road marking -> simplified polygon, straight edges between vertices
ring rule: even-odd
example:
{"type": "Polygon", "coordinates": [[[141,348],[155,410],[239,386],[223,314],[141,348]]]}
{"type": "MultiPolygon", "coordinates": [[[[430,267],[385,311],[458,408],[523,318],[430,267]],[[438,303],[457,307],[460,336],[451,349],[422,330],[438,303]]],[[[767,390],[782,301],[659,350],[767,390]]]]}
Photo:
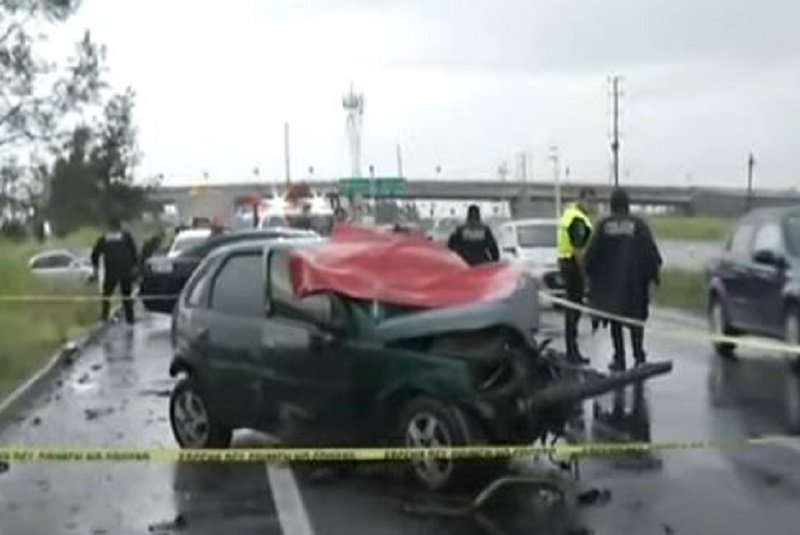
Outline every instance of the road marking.
{"type": "Polygon", "coordinates": [[[278,518],[283,535],[315,535],[295,478],[290,467],[267,464],[266,469],[274,503],[277,510],[278,518]]]}

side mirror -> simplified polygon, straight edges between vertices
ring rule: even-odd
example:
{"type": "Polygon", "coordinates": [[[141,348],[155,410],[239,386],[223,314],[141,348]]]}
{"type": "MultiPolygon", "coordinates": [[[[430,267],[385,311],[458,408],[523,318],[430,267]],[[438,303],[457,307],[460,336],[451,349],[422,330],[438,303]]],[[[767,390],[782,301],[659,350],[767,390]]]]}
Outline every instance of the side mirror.
{"type": "Polygon", "coordinates": [[[515,247],[503,247],[502,250],[503,252],[516,256],[517,252],[517,248],[515,247]]]}
{"type": "Polygon", "coordinates": [[[753,258],[756,263],[772,266],[782,270],[787,267],[787,261],[783,256],[770,250],[759,250],[754,253],[753,258]]]}

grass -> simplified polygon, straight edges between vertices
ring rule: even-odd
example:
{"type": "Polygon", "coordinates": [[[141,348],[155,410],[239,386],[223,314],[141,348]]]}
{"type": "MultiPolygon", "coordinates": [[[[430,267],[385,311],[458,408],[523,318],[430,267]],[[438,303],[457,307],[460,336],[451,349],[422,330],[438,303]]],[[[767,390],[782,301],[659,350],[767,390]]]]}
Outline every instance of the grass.
{"type": "MultiPolygon", "coordinates": [[[[0,400],[36,371],[67,341],[80,335],[98,319],[99,302],[17,302],[0,300],[0,400]]],[[[62,240],[54,240],[45,244],[31,243],[13,243],[0,240],[0,296],[26,295],[44,295],[73,294],[90,295],[94,293],[95,287],[77,288],[68,292],[37,281],[29,272],[28,261],[31,256],[46,248],[61,247],[84,248],[91,245],[98,234],[87,229],[62,240]]]]}
{"type": "Polygon", "coordinates": [[[654,296],[654,304],[660,307],[685,310],[694,313],[704,313],[706,305],[706,293],[702,272],[677,268],[663,268],[661,275],[661,285],[654,296]]]}
{"type": "Polygon", "coordinates": [[[726,238],[734,223],[733,219],[720,217],[702,216],[659,215],[647,217],[654,235],[658,239],[680,240],[691,241],[721,241],[726,238]]]}

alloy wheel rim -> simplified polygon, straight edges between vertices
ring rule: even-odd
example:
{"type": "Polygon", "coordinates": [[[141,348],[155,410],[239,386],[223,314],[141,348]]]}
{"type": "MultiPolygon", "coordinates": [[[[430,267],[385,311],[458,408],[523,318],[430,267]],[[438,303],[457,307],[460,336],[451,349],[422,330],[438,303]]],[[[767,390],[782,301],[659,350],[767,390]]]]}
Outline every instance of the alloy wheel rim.
{"type": "Polygon", "coordinates": [[[186,390],[175,400],[173,417],[175,424],[175,429],[182,443],[191,448],[201,447],[206,444],[209,433],[210,425],[207,411],[201,399],[195,393],[190,390],[186,390]]]}
{"type": "MultiPolygon", "coordinates": [[[[451,447],[453,443],[449,430],[435,415],[428,413],[418,413],[412,417],[408,423],[406,431],[406,446],[410,448],[432,448],[451,447]]],[[[412,464],[413,468],[418,477],[426,482],[429,486],[434,487],[440,486],[449,478],[453,468],[453,462],[449,459],[413,459],[412,464]]]]}

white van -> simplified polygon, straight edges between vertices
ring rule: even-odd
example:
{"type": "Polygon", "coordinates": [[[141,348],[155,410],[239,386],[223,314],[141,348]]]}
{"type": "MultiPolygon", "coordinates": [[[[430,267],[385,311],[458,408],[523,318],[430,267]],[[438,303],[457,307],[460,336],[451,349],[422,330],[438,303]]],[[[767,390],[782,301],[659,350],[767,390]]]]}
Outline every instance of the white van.
{"type": "Polygon", "coordinates": [[[564,293],[563,283],[557,261],[557,250],[556,246],[558,221],[554,219],[524,219],[504,222],[497,226],[497,240],[501,258],[519,267],[534,276],[539,283],[542,290],[559,295],[564,293]]]}

